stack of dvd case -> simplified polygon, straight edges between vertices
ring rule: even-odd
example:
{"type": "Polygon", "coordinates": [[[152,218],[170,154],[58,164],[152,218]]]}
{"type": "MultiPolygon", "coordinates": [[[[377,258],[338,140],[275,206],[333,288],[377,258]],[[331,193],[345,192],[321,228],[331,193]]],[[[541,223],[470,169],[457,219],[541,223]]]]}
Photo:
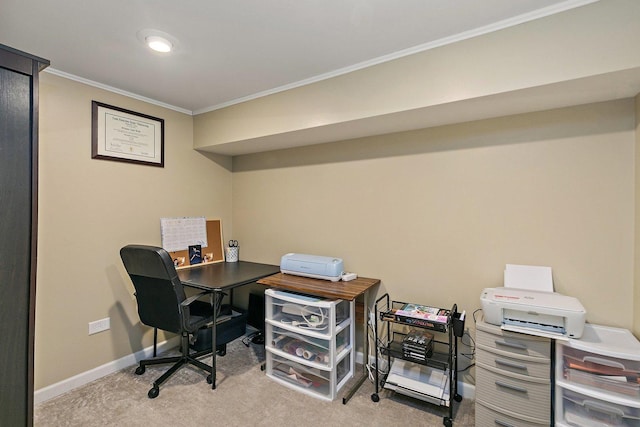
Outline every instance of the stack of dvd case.
{"type": "Polygon", "coordinates": [[[421,329],[412,328],[403,340],[402,347],[404,357],[420,361],[425,361],[433,355],[433,334],[421,329]]]}

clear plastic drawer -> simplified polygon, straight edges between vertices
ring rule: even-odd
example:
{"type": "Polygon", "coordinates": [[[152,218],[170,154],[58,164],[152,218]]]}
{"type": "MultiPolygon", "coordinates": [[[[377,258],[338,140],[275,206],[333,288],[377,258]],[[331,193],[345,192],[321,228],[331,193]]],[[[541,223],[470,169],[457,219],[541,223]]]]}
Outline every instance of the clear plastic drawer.
{"type": "Polygon", "coordinates": [[[312,366],[316,365],[322,368],[330,368],[335,362],[332,357],[339,359],[351,348],[350,329],[346,328],[337,333],[335,338],[317,338],[307,335],[299,333],[267,323],[265,344],[275,353],[286,357],[301,363],[312,366]]]}
{"type": "Polygon", "coordinates": [[[336,397],[337,393],[352,375],[349,360],[348,356],[338,363],[335,370],[331,371],[307,366],[285,358],[273,353],[267,358],[267,376],[288,387],[315,397],[321,398],[327,400],[332,400],[336,397]],[[335,374],[335,378],[331,377],[335,374]]]}
{"type": "Polygon", "coordinates": [[[269,289],[265,292],[266,298],[266,318],[270,323],[277,324],[291,330],[298,330],[304,334],[311,334],[331,336],[334,332],[333,328],[343,328],[350,321],[350,306],[349,301],[341,300],[327,300],[322,298],[269,289]]]}
{"type": "Polygon", "coordinates": [[[635,398],[640,398],[640,361],[603,355],[565,346],[559,346],[560,355],[563,363],[562,375],[565,380],[587,386],[593,389],[614,393],[635,398]]]}
{"type": "Polygon", "coordinates": [[[640,408],[635,408],[624,405],[606,401],[599,399],[566,389],[562,389],[562,395],[563,413],[564,421],[570,425],[580,427],[622,426],[627,427],[640,427],[640,408]]]}

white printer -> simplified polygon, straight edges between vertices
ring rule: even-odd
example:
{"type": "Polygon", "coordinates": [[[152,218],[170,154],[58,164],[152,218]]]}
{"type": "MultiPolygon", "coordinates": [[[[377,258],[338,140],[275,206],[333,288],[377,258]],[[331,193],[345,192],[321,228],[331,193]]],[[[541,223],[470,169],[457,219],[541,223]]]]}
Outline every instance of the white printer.
{"type": "Polygon", "coordinates": [[[343,260],[339,258],[295,253],[289,253],[282,256],[280,266],[281,272],[296,275],[320,279],[329,280],[335,282],[341,279],[343,272],[343,260]]]}
{"type": "Polygon", "coordinates": [[[581,338],[586,318],[586,311],[582,305],[576,298],[567,296],[554,292],[548,292],[514,288],[497,287],[484,289],[481,294],[481,303],[484,315],[484,319],[487,323],[502,326],[502,329],[555,338],[561,337],[572,338],[581,338]]]}

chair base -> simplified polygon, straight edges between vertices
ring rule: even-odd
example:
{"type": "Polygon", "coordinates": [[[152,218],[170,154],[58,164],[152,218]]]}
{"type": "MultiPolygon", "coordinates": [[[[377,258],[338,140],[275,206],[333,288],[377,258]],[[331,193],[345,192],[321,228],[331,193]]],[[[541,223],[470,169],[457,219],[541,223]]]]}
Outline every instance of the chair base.
{"type": "Polygon", "coordinates": [[[156,380],[153,382],[153,386],[148,393],[148,398],[156,398],[159,394],[159,386],[163,383],[180,368],[184,365],[191,364],[205,371],[209,374],[207,377],[207,383],[212,384],[212,375],[213,367],[204,363],[197,359],[212,353],[212,348],[189,354],[188,336],[183,336],[181,348],[182,354],[179,356],[156,358],[141,360],[135,371],[136,375],[143,375],[147,366],[172,363],[174,364],[156,380]]]}

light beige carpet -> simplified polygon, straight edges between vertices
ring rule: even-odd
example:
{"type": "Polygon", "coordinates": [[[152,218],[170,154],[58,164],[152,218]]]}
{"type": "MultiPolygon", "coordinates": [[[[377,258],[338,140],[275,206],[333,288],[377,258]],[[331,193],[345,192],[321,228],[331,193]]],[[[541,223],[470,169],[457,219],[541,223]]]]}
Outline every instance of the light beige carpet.
{"type": "MultiPolygon", "coordinates": [[[[370,399],[375,387],[368,379],[345,406],[341,401],[347,387],[339,393],[339,398],[330,402],[321,400],[287,388],[269,379],[259,367],[264,358],[264,348],[253,344],[247,348],[239,339],[228,345],[226,356],[217,358],[218,364],[217,388],[213,391],[206,381],[204,372],[191,367],[181,369],[163,385],[157,398],[149,399],[146,394],[155,380],[167,367],[148,367],[144,375],[134,375],[135,365],[35,406],[33,424],[37,427],[80,426],[84,427],[103,426],[133,427],[138,426],[265,426],[440,426],[448,410],[424,402],[399,395],[387,390],[380,391],[380,402],[375,403],[370,399]]],[[[474,406],[471,400],[463,399],[461,403],[454,403],[454,426],[474,426],[474,406]]]]}

